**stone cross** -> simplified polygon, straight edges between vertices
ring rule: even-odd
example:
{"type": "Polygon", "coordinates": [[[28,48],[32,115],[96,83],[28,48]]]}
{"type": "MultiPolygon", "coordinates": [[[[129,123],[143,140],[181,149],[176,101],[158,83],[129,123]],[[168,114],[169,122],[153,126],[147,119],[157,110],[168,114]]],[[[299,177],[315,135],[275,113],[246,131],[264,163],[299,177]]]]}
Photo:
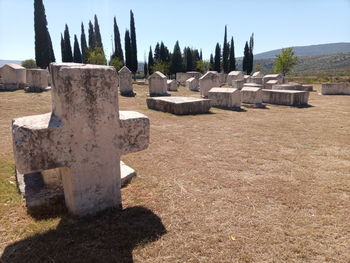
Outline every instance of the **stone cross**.
{"type": "Polygon", "coordinates": [[[55,168],[59,168],[62,178],[66,205],[71,213],[81,216],[95,213],[110,207],[121,207],[120,178],[120,156],[127,153],[139,151],[147,148],[149,141],[149,121],[147,117],[139,114],[134,118],[130,117],[127,125],[122,123],[119,118],[117,89],[118,85],[117,73],[113,67],[70,63],[51,63],[50,68],[52,76],[52,112],[48,114],[37,115],[14,119],[12,127],[14,153],[17,170],[22,173],[28,173],[55,168]]]}

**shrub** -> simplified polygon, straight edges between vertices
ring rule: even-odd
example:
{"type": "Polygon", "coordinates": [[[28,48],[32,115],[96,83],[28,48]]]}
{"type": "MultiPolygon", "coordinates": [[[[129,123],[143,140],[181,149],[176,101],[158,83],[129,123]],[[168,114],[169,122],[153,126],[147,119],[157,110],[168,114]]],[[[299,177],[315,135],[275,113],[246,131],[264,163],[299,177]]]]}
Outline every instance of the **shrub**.
{"type": "Polygon", "coordinates": [[[31,59],[27,59],[27,60],[22,61],[21,65],[26,68],[28,69],[37,68],[37,65],[35,60],[31,59]]]}

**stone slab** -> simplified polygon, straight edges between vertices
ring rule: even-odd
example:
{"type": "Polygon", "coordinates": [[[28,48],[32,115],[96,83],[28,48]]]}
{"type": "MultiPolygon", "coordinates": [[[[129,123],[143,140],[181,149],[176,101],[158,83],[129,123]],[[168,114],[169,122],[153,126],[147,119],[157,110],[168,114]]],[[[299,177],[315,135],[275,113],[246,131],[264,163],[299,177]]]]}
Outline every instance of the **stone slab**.
{"type": "Polygon", "coordinates": [[[322,95],[350,95],[350,83],[322,83],[321,92],[322,95]]]}
{"type": "Polygon", "coordinates": [[[147,98],[146,102],[149,109],[152,109],[164,112],[173,113],[171,114],[181,115],[198,114],[207,113],[211,107],[210,100],[206,99],[202,99],[190,97],[153,97],[151,98],[147,98]]]}
{"type": "Polygon", "coordinates": [[[177,83],[176,80],[167,80],[167,90],[170,91],[177,91],[178,89],[177,83]]]}
{"type": "Polygon", "coordinates": [[[291,83],[281,84],[277,84],[272,86],[272,89],[275,90],[296,90],[305,91],[309,91],[309,87],[306,87],[298,83],[293,83],[292,81],[291,83]]]}
{"type": "Polygon", "coordinates": [[[241,105],[241,95],[240,90],[232,88],[225,88],[213,87],[208,93],[208,97],[211,101],[211,105],[215,107],[226,108],[239,108],[241,105]]]}
{"type": "Polygon", "coordinates": [[[309,92],[305,91],[285,90],[270,90],[264,89],[262,90],[263,98],[263,102],[265,103],[281,105],[294,106],[308,105],[309,92]]]}
{"type": "MultiPolygon", "coordinates": [[[[27,208],[30,209],[43,206],[48,206],[64,200],[64,193],[61,176],[59,173],[59,169],[54,169],[45,171],[26,174],[23,174],[16,170],[16,179],[19,190],[26,203],[27,208]]],[[[125,187],[126,185],[130,183],[133,178],[137,176],[136,171],[127,165],[122,161],[120,161],[121,177],[121,187],[125,187]]]]}
{"type": "Polygon", "coordinates": [[[242,103],[247,104],[252,104],[256,106],[257,107],[261,106],[263,101],[262,100],[262,90],[261,88],[251,87],[244,87],[241,91],[241,99],[242,103]]]}

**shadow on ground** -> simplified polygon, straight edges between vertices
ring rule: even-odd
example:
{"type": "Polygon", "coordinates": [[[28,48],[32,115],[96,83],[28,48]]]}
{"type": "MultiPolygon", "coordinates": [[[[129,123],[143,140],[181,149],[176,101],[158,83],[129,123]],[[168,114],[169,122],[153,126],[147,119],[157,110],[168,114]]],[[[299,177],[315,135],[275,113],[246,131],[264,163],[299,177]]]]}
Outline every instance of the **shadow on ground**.
{"type": "Polygon", "coordinates": [[[30,237],[12,244],[6,247],[0,259],[0,262],[89,262],[133,262],[132,252],[134,248],[156,240],[161,236],[167,232],[159,217],[151,211],[143,207],[136,206],[119,211],[114,209],[109,210],[94,217],[89,217],[81,219],[69,218],[70,217],[63,218],[56,229],[30,237]]]}

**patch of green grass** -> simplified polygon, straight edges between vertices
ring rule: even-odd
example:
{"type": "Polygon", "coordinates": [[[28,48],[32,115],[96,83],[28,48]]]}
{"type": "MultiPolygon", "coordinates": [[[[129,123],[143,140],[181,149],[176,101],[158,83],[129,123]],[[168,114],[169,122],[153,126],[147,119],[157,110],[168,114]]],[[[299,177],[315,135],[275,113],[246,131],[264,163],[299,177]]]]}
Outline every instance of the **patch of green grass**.
{"type": "Polygon", "coordinates": [[[21,198],[19,194],[16,186],[15,175],[15,167],[13,161],[8,157],[3,157],[5,158],[0,158],[0,201],[1,207],[4,206],[12,206],[17,205],[21,202],[21,198]]]}

